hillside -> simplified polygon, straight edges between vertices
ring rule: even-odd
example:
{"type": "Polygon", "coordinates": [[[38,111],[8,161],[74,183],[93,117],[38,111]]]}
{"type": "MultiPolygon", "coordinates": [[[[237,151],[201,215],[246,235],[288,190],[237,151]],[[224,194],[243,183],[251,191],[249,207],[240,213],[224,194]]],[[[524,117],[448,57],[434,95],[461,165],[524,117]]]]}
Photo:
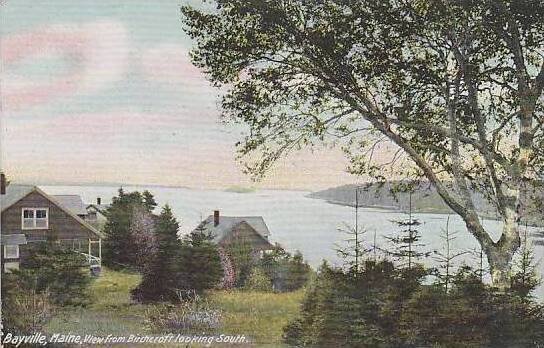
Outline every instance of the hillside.
{"type": "MultiPolygon", "coordinates": [[[[360,185],[350,184],[327,189],[309,194],[308,197],[312,198],[325,200],[331,203],[349,206],[355,206],[355,196],[356,188],[359,187],[358,193],[359,207],[371,207],[405,211],[409,208],[409,194],[406,192],[398,192],[398,187],[400,182],[393,181],[382,184],[366,184],[360,185]]],[[[452,213],[451,209],[446,205],[435,189],[426,182],[421,182],[415,190],[412,196],[413,207],[415,212],[426,213],[452,213]]],[[[472,197],[476,207],[481,215],[492,218],[496,216],[495,209],[484,197],[483,195],[477,192],[473,192],[472,197]]],[[[529,213],[527,217],[530,224],[535,224],[542,225],[542,214],[529,213]]],[[[544,194],[541,192],[536,195],[541,198],[544,194]]]]}

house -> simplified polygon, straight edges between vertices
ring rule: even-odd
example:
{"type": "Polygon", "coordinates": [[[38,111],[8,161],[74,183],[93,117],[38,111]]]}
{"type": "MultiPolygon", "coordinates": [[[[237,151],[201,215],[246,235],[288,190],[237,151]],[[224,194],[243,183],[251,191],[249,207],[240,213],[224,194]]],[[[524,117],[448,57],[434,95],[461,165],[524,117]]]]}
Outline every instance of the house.
{"type": "Polygon", "coordinates": [[[88,204],[85,209],[86,209],[86,220],[90,223],[96,226],[101,226],[106,223],[107,219],[106,212],[109,208],[111,204],[103,204],[100,197],[98,197],[95,204],[88,204]]]}
{"type": "Polygon", "coordinates": [[[68,204],[77,201],[72,197],[67,199],[50,196],[35,186],[19,185],[11,184],[6,187],[3,174],[0,181],[0,201],[1,213],[0,226],[1,236],[0,240],[2,247],[1,254],[3,271],[19,267],[19,263],[28,253],[29,245],[46,241],[50,238],[54,238],[59,244],[85,255],[90,263],[101,264],[101,234],[78,215],[79,210],[71,210],[68,204]]]}
{"type": "Polygon", "coordinates": [[[213,238],[214,242],[221,246],[226,247],[240,242],[249,243],[252,249],[256,253],[274,249],[274,247],[269,241],[270,232],[264,220],[261,216],[221,216],[217,209],[213,214],[199,224],[195,230],[199,230],[210,234],[213,238]]]}
{"type": "Polygon", "coordinates": [[[53,195],[52,197],[62,206],[76,215],[85,220],[87,217],[87,212],[84,204],[82,198],[78,195],[53,195]]]}

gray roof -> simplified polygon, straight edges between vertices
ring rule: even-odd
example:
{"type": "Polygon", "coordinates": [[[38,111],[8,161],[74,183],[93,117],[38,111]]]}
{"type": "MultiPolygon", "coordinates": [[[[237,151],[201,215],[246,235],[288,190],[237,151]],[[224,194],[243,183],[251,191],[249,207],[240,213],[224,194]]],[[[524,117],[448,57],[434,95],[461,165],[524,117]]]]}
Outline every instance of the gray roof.
{"type": "MultiPolygon", "coordinates": [[[[101,238],[101,233],[95,228],[86,222],[73,211],[62,204],[58,198],[58,196],[54,197],[48,195],[36,186],[11,184],[6,187],[6,195],[0,195],[0,199],[1,211],[4,211],[34,191],[38,193],[50,201],[77,221],[97,236],[101,238]]],[[[84,214],[87,214],[83,208],[84,214]]]]}
{"type": "Polygon", "coordinates": [[[25,235],[23,234],[5,234],[7,235],[2,234],[0,237],[0,244],[3,245],[16,245],[27,244],[27,240],[25,235]]]}
{"type": "Polygon", "coordinates": [[[25,185],[9,184],[6,188],[6,195],[0,195],[0,201],[1,211],[3,211],[19,201],[34,190],[35,186],[25,185]]]}
{"type": "Polygon", "coordinates": [[[82,198],[78,195],[53,195],[52,197],[64,208],[68,210],[77,215],[86,215],[86,210],[82,198]]]}
{"type": "Polygon", "coordinates": [[[88,210],[89,208],[93,208],[97,211],[98,211],[103,214],[110,208],[111,204],[88,204],[86,208],[88,210]]]}
{"type": "Polygon", "coordinates": [[[266,240],[270,234],[270,233],[264,219],[260,216],[232,217],[234,216],[220,216],[218,225],[214,227],[214,219],[213,215],[210,215],[198,226],[204,229],[204,231],[209,232],[214,238],[214,242],[220,242],[231,232],[234,227],[244,222],[251,226],[251,227],[266,240]]]}

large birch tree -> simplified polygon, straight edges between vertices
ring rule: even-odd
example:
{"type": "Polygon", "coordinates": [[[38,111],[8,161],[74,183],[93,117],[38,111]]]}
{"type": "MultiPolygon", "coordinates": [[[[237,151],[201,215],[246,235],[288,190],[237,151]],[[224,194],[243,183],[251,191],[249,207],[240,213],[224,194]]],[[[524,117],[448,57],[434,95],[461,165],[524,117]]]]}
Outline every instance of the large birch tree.
{"type": "Polygon", "coordinates": [[[185,30],[197,42],[192,54],[194,64],[204,70],[212,83],[226,91],[221,100],[225,119],[245,124],[247,131],[238,145],[240,154],[246,158],[248,169],[255,174],[262,174],[278,159],[291,150],[320,143],[331,143],[343,147],[351,159],[353,173],[382,176],[386,168],[428,180],[451,209],[461,216],[468,230],[478,241],[487,256],[493,283],[502,288],[508,284],[512,258],[520,244],[518,225],[531,186],[541,178],[543,160],[544,4],[537,0],[382,0],[216,0],[216,6],[203,10],[186,6],[182,8],[185,30]],[[481,223],[472,196],[473,191],[481,191],[494,206],[504,225],[500,238],[494,240],[481,223]],[[373,154],[377,146],[385,141],[393,145],[388,160],[373,154]]]}

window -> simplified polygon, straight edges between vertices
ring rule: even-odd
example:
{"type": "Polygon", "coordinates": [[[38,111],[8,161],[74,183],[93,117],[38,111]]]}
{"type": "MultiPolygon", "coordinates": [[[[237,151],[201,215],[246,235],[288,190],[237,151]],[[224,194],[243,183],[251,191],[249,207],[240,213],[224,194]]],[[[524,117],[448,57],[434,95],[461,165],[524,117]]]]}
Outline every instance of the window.
{"type": "Polygon", "coordinates": [[[4,258],[7,259],[14,259],[19,258],[19,246],[17,245],[5,245],[4,248],[4,258]]]}
{"type": "Polygon", "coordinates": [[[48,208],[23,208],[22,215],[22,229],[48,229],[48,208]]]}
{"type": "Polygon", "coordinates": [[[12,270],[18,270],[19,268],[19,262],[5,262],[4,265],[4,271],[7,273],[11,273],[12,270]]]}

